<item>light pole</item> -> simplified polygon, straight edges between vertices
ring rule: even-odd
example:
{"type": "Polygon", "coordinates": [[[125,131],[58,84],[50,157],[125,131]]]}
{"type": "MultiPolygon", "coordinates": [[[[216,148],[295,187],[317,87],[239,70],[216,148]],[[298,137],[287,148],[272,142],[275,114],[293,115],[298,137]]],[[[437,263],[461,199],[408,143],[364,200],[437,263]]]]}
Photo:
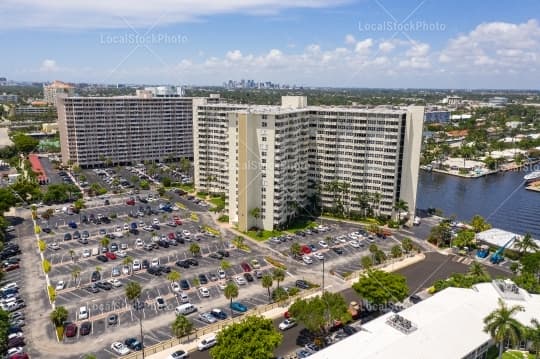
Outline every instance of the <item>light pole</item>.
{"type": "Polygon", "coordinates": [[[322,263],[322,293],[324,296],[325,286],[325,259],[323,256],[322,263]]]}

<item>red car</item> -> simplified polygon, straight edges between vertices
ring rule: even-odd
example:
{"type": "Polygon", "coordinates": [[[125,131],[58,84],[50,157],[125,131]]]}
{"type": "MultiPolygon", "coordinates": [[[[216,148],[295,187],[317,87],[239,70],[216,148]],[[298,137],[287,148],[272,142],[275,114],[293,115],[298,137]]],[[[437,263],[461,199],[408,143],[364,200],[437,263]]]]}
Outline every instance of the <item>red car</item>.
{"type": "Polygon", "coordinates": [[[312,252],[310,247],[306,245],[302,245],[301,248],[301,252],[304,254],[310,254],[312,252]]]}
{"type": "Polygon", "coordinates": [[[27,353],[18,353],[16,354],[15,354],[9,357],[11,359],[29,359],[29,357],[27,353]]]}
{"type": "Polygon", "coordinates": [[[14,270],[19,268],[19,264],[17,263],[11,263],[5,262],[3,265],[3,270],[7,272],[10,271],[14,270]]]}
{"type": "Polygon", "coordinates": [[[182,225],[182,223],[181,219],[177,216],[173,216],[174,223],[178,225],[182,225]]]}
{"type": "Polygon", "coordinates": [[[168,233],[168,237],[170,240],[174,240],[175,238],[175,234],[171,232],[172,233],[168,233]]]}
{"type": "Polygon", "coordinates": [[[75,337],[77,333],[77,325],[73,323],[72,323],[65,325],[65,332],[64,332],[66,337],[75,337]]]}
{"type": "Polygon", "coordinates": [[[242,262],[241,265],[242,268],[246,273],[251,271],[252,270],[249,264],[245,262],[242,262]]]}
{"type": "Polygon", "coordinates": [[[117,258],[115,254],[112,252],[106,252],[105,255],[108,259],[113,260],[115,260],[117,258]]]}
{"type": "Polygon", "coordinates": [[[131,198],[127,200],[126,203],[128,205],[135,205],[135,200],[132,198],[131,198]]]}

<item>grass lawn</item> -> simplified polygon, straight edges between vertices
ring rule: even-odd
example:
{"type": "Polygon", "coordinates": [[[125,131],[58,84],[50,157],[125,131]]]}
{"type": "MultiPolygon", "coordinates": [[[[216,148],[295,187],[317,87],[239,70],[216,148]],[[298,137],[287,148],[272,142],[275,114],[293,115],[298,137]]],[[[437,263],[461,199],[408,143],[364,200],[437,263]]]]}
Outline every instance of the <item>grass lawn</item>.
{"type": "Polygon", "coordinates": [[[199,218],[197,214],[194,212],[193,211],[190,215],[190,219],[195,222],[199,222],[199,218]]]}
{"type": "Polygon", "coordinates": [[[298,219],[289,226],[286,230],[286,231],[294,233],[295,232],[299,230],[302,230],[315,227],[318,225],[315,221],[308,219],[298,219]]]}
{"type": "Polygon", "coordinates": [[[283,232],[275,230],[273,231],[248,231],[244,233],[254,240],[261,241],[259,242],[265,241],[272,237],[279,236],[283,234],[283,232]],[[256,235],[260,232],[262,235],[260,236],[256,235]]]}
{"type": "Polygon", "coordinates": [[[519,351],[506,351],[508,352],[504,352],[502,358],[505,359],[534,359],[534,355],[527,353],[523,353],[519,351]]]}

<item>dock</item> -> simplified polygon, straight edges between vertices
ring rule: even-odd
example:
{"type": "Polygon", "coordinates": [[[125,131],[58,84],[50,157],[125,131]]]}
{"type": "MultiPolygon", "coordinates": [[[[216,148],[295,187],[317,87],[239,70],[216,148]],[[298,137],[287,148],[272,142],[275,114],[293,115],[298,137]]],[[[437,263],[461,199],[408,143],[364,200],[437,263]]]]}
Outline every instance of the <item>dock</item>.
{"type": "Polygon", "coordinates": [[[525,188],[528,190],[538,192],[540,192],[540,180],[535,181],[528,184],[525,188]]]}

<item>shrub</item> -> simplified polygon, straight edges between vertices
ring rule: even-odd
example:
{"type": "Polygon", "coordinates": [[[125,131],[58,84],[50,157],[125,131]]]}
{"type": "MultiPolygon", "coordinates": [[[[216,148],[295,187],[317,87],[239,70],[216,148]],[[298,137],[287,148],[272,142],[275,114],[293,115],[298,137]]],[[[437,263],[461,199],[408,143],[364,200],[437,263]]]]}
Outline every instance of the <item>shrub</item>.
{"type": "Polygon", "coordinates": [[[38,243],[38,245],[40,252],[44,252],[46,248],[46,242],[42,240],[39,240],[38,243]]]}
{"type": "Polygon", "coordinates": [[[229,216],[227,215],[220,215],[222,216],[218,217],[218,221],[221,222],[228,223],[229,221],[229,216]]]}
{"type": "Polygon", "coordinates": [[[279,261],[271,257],[264,257],[265,261],[272,265],[272,266],[285,270],[287,269],[286,265],[279,261]]]}
{"type": "Polygon", "coordinates": [[[50,262],[48,260],[44,259],[42,263],[43,269],[46,274],[48,274],[50,271],[52,267],[50,262]]]}
{"type": "Polygon", "coordinates": [[[48,293],[51,303],[55,301],[56,297],[56,292],[54,287],[50,285],[49,285],[47,289],[48,289],[48,293]]]}
{"type": "Polygon", "coordinates": [[[296,287],[293,287],[289,288],[288,292],[289,296],[292,296],[290,297],[297,295],[300,291],[300,289],[296,287]]]}

